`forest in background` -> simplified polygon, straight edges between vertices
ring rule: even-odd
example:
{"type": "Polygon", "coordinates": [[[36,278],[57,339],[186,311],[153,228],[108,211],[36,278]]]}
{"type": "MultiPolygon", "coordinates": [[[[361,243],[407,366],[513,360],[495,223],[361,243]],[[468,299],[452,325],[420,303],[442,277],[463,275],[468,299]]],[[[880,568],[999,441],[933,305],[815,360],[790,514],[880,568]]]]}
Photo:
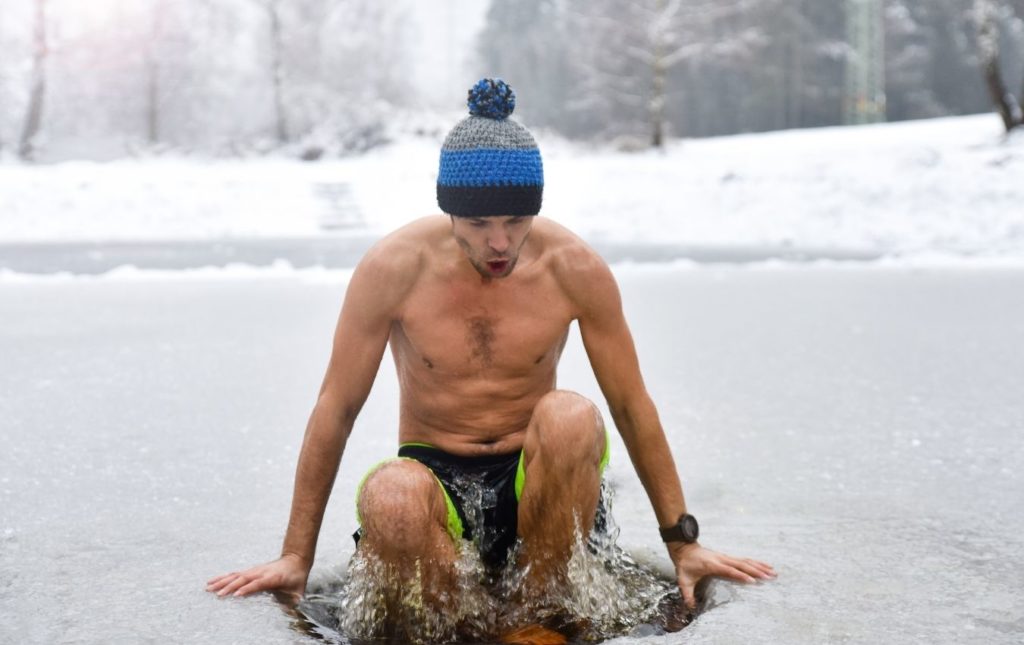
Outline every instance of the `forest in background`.
{"type": "MultiPolygon", "coordinates": [[[[846,76],[848,61],[859,55],[849,37],[850,7],[866,0],[560,0],[519,0],[491,4],[480,42],[481,57],[487,68],[516,81],[533,98],[523,109],[524,118],[574,137],[635,137],[648,142],[659,114],[668,136],[696,137],[758,131],[844,124],[844,107],[851,99],[846,76]]],[[[1002,74],[1019,105],[1020,90],[1024,90],[1024,2],[987,0],[878,0],[884,85],[884,119],[894,121],[983,112],[993,109],[983,70],[986,59],[1001,53],[1002,74]],[[983,26],[993,27],[988,41],[978,41],[983,26]]]]}
{"type": "MultiPolygon", "coordinates": [[[[421,81],[411,75],[419,30],[436,28],[413,19],[409,0],[0,0],[0,154],[40,160],[71,157],[106,158],[142,151],[173,149],[232,155],[276,150],[308,158],[367,150],[405,132],[439,132],[460,107],[461,95],[442,107],[423,97],[421,81]]],[[[844,123],[848,61],[858,53],[849,41],[849,6],[858,0],[495,0],[488,7],[476,46],[465,51],[466,87],[483,74],[507,79],[522,97],[516,115],[527,124],[578,139],[608,141],[640,147],[671,137],[694,137],[844,123]]],[[[1008,128],[1021,122],[1019,98],[1024,88],[1024,0],[886,0],[880,4],[884,36],[884,116],[888,121],[992,111],[994,92],[1008,101],[1003,109],[1008,128]],[[993,91],[992,61],[1004,86],[993,91]]]]}

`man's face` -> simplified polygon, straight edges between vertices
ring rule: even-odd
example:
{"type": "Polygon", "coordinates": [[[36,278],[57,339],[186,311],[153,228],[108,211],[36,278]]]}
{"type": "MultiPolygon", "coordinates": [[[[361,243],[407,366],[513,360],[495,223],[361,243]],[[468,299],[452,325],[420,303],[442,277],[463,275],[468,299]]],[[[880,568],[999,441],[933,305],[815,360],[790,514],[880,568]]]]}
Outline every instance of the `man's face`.
{"type": "Polygon", "coordinates": [[[520,251],[532,228],[533,216],[507,216],[463,217],[455,216],[451,218],[453,235],[475,269],[483,276],[489,278],[503,278],[511,273],[518,259],[520,251]]]}

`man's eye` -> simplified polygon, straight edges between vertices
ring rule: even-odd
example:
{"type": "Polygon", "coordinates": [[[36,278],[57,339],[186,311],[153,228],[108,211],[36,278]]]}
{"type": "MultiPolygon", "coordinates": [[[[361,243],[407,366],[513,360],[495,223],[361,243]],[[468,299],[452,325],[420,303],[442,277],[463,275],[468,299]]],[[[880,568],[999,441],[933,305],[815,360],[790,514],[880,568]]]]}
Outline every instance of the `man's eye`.
{"type": "Polygon", "coordinates": [[[472,227],[481,228],[485,226],[486,226],[486,222],[479,220],[474,220],[470,222],[472,227]]]}

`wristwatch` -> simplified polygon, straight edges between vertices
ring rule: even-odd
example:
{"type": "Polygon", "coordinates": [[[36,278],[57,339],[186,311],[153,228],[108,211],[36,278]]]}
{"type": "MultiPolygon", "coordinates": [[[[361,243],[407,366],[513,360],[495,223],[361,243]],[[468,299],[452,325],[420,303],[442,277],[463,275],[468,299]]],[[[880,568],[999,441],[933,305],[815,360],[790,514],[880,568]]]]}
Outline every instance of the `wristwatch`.
{"type": "Polygon", "coordinates": [[[689,544],[696,542],[699,535],[699,525],[695,517],[689,514],[682,514],[676,524],[666,528],[660,528],[660,533],[664,542],[683,542],[689,544]]]}

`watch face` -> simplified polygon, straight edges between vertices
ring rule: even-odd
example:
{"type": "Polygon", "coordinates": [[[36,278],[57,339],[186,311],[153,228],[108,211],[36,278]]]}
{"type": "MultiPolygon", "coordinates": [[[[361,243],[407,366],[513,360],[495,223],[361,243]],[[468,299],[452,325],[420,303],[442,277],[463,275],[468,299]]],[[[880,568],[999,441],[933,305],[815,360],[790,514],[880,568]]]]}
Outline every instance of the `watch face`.
{"type": "Polygon", "coordinates": [[[660,529],[661,535],[664,541],[669,542],[674,542],[678,541],[686,543],[693,543],[697,541],[699,534],[699,527],[696,518],[691,515],[685,514],[679,518],[676,524],[668,528],[664,528],[660,529]]]}
{"type": "Polygon", "coordinates": [[[686,540],[691,542],[697,540],[699,533],[699,527],[696,518],[691,515],[686,515],[681,522],[681,527],[686,540]]]}

